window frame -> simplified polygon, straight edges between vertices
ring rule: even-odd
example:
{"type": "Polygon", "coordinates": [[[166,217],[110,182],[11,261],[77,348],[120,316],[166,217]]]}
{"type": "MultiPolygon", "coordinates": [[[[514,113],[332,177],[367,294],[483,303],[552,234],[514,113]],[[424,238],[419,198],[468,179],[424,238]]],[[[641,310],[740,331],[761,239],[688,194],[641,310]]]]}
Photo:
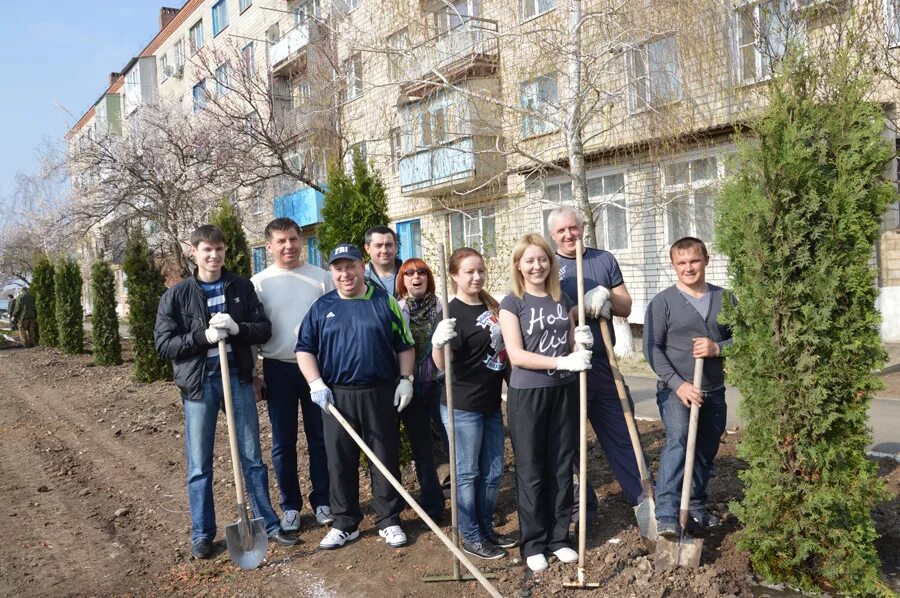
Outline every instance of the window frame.
{"type": "Polygon", "coordinates": [[[680,59],[676,34],[672,33],[646,40],[638,44],[624,52],[625,68],[627,83],[627,101],[629,114],[633,115],[652,110],[681,101],[685,95],[680,74],[680,59]],[[673,45],[673,52],[663,52],[664,55],[674,56],[671,73],[675,78],[667,84],[677,92],[675,96],[662,98],[658,94],[661,88],[654,77],[651,62],[653,46],[670,40],[673,45]],[[637,74],[636,61],[639,56],[641,63],[641,73],[637,74]],[[639,85],[643,88],[644,96],[640,96],[637,89],[639,85]]]}
{"type": "Polygon", "coordinates": [[[519,109],[523,111],[520,126],[520,134],[522,139],[527,139],[551,133],[558,131],[558,126],[549,118],[559,111],[555,104],[559,101],[558,77],[555,72],[551,74],[543,74],[519,83],[519,109]],[[548,92],[551,88],[553,93],[551,98],[549,92],[542,95],[541,82],[545,82],[544,92],[548,92]],[[536,115],[530,114],[526,111],[542,114],[547,118],[540,118],[536,115]]]}
{"type": "MultiPolygon", "coordinates": [[[[595,224],[595,229],[598,233],[598,237],[595,242],[599,248],[612,252],[626,251],[632,248],[629,227],[628,205],[629,201],[627,191],[630,177],[627,169],[607,168],[593,169],[586,173],[588,201],[591,206],[591,216],[595,224]],[[608,211],[611,205],[620,203],[624,213],[625,219],[625,244],[620,247],[611,248],[609,241],[609,224],[608,211]],[[601,180],[617,176],[622,176],[622,188],[613,193],[591,194],[591,181],[601,180]],[[621,201],[606,201],[617,196],[621,196],[621,201]]],[[[562,205],[576,207],[572,199],[571,180],[564,177],[552,177],[542,181],[543,190],[540,204],[555,207],[562,205]],[[557,189],[555,197],[551,197],[553,189],[557,189]]],[[[546,224],[546,217],[551,208],[544,208],[542,212],[542,232],[555,251],[555,247],[546,224]]]]}
{"type": "Polygon", "coordinates": [[[360,52],[356,52],[343,61],[345,84],[345,91],[344,95],[345,101],[353,101],[363,95],[363,71],[362,56],[360,52]]]}
{"type": "Polygon", "coordinates": [[[735,6],[732,13],[731,36],[732,75],[734,84],[740,86],[749,85],[770,79],[773,61],[777,61],[784,55],[789,35],[785,20],[791,18],[791,0],[751,0],[735,6]],[[752,47],[755,74],[748,77],[744,70],[743,50],[752,47]],[[744,17],[749,11],[752,22],[753,41],[743,40],[744,28],[744,17]],[[771,40],[777,33],[781,33],[781,47],[779,53],[770,52],[774,45],[771,40]],[[778,19],[779,30],[771,28],[772,16],[778,19]],[[773,12],[762,12],[764,8],[772,6],[773,12]],[[768,15],[765,19],[760,15],[768,15]]]}
{"type": "Polygon", "coordinates": [[[900,47],[900,0],[885,0],[885,7],[886,43],[891,48],[895,48],[900,47]]]}
{"type": "Polygon", "coordinates": [[[255,48],[254,41],[250,41],[242,47],[241,50],[242,63],[247,73],[251,74],[255,73],[255,48]]]}
{"type": "Polygon", "coordinates": [[[201,17],[194,25],[189,28],[189,42],[192,55],[196,54],[200,50],[204,47],[204,41],[203,20],[201,17]]]}
{"type": "Polygon", "coordinates": [[[392,127],[388,133],[389,139],[390,155],[389,159],[390,165],[390,169],[393,174],[399,174],[399,163],[402,156],[403,156],[401,131],[401,127],[392,127]]]}
{"type": "Polygon", "coordinates": [[[224,62],[217,66],[215,70],[216,86],[216,95],[219,97],[227,95],[231,90],[231,67],[229,62],[224,62]]]}
{"type": "Polygon", "coordinates": [[[173,46],[174,56],[174,60],[176,71],[179,69],[183,69],[185,62],[184,43],[184,39],[179,39],[175,41],[173,46]]]}
{"type": "Polygon", "coordinates": [[[680,238],[674,235],[670,214],[670,207],[676,202],[684,202],[689,223],[687,235],[703,239],[708,246],[712,246],[712,235],[699,232],[697,213],[697,192],[708,190],[713,192],[709,202],[712,210],[710,221],[706,223],[709,229],[709,233],[713,233],[715,217],[714,203],[724,177],[725,159],[726,153],[724,149],[717,152],[698,152],[683,154],[674,159],[667,160],[661,163],[659,171],[661,194],[664,202],[663,215],[663,225],[667,244],[673,243],[680,238]],[[695,179],[693,173],[694,163],[712,159],[715,165],[713,176],[709,178],[695,179]],[[667,170],[678,165],[687,165],[688,182],[673,183],[668,180],[667,170]],[[681,198],[676,196],[670,201],[669,194],[681,194],[681,198]]]}
{"type": "Polygon", "coordinates": [[[386,55],[387,59],[387,73],[389,81],[396,82],[403,79],[404,71],[404,63],[406,59],[406,52],[410,50],[409,27],[404,27],[390,34],[386,39],[386,44],[389,50],[386,55]]]}
{"type": "Polygon", "coordinates": [[[239,0],[239,14],[241,14],[251,7],[253,3],[253,0],[239,0]]]}
{"type": "Polygon", "coordinates": [[[294,25],[298,26],[311,20],[318,19],[321,15],[321,5],[320,0],[302,0],[297,2],[291,10],[294,18],[294,25]],[[301,11],[301,8],[306,9],[301,11]],[[310,13],[310,8],[312,9],[310,13]]]}
{"type": "Polygon", "coordinates": [[[470,247],[477,250],[487,259],[497,257],[497,248],[495,243],[485,243],[485,237],[496,239],[496,213],[493,205],[462,210],[454,211],[447,215],[447,223],[450,240],[451,251],[463,247],[470,247]],[[478,233],[472,233],[468,228],[472,223],[478,221],[478,233]],[[461,233],[461,243],[457,245],[457,232],[461,233]],[[486,235],[485,229],[492,231],[486,235]],[[477,243],[469,242],[477,239],[477,243]],[[459,231],[460,223],[463,228],[459,231]],[[485,225],[489,222],[489,226],[485,225]]]}
{"type": "Polygon", "coordinates": [[[520,23],[524,23],[542,16],[556,9],[557,7],[557,0],[542,0],[551,5],[543,10],[539,7],[541,0],[520,0],[519,7],[519,19],[520,23]],[[526,7],[528,4],[532,5],[534,11],[531,15],[526,14],[526,7]]]}
{"type": "Polygon", "coordinates": [[[206,87],[206,78],[200,80],[192,86],[192,104],[193,112],[196,113],[201,111],[206,108],[206,105],[208,97],[208,91],[206,87]],[[201,91],[201,95],[197,94],[201,91]]]}
{"type": "Polygon", "coordinates": [[[211,16],[213,36],[215,38],[230,25],[229,21],[227,5],[227,0],[219,0],[211,6],[211,16]]]}

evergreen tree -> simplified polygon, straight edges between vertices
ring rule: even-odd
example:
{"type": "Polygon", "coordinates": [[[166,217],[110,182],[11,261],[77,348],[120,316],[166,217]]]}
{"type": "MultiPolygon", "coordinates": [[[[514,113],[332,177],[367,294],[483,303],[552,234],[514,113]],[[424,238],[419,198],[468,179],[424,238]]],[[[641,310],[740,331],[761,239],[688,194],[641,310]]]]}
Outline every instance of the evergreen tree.
{"type": "Polygon", "coordinates": [[[115,281],[113,272],[108,262],[102,261],[93,264],[92,271],[93,304],[92,321],[93,353],[94,362],[99,365],[117,365],[122,363],[118,318],[116,312],[115,281]]]}
{"type": "Polygon", "coordinates": [[[319,248],[323,255],[327,256],[336,245],[346,242],[352,243],[362,249],[365,231],[372,226],[388,224],[387,198],[384,186],[377,171],[371,171],[358,150],[354,149],[352,153],[353,177],[348,176],[340,163],[335,162],[329,165],[327,189],[322,210],[322,223],[317,232],[319,248]]]}
{"type": "Polygon", "coordinates": [[[227,249],[223,267],[233,273],[248,278],[252,276],[251,253],[243,227],[241,219],[233,204],[224,197],[211,217],[211,223],[219,228],[225,236],[227,249]]]}
{"type": "Polygon", "coordinates": [[[123,269],[126,276],[129,308],[128,320],[134,358],[133,378],[140,382],[150,382],[171,379],[171,366],[168,361],[160,359],[155,349],[154,332],[157,310],[160,298],[166,289],[163,277],[156,265],[146,239],[141,230],[137,229],[130,235],[123,262],[123,269]]]}
{"type": "Polygon", "coordinates": [[[56,305],[56,317],[59,339],[59,346],[66,354],[78,354],[84,352],[83,310],[81,302],[82,286],[82,279],[79,267],[77,262],[68,258],[62,258],[55,267],[54,282],[56,305]]]}
{"type": "Polygon", "coordinates": [[[744,428],[739,454],[750,466],[739,475],[745,484],[744,501],[732,507],[744,526],[738,545],[749,551],[754,568],[767,578],[809,590],[829,585],[854,596],[883,593],[871,508],[885,494],[875,465],[864,453],[872,438],[867,427],[867,409],[879,383],[873,372],[883,363],[884,353],[879,340],[874,271],[869,263],[879,234],[879,220],[896,193],[884,179],[884,166],[892,154],[882,135],[886,120],[880,107],[865,100],[872,83],[850,53],[837,52],[830,61],[799,55],[786,59],[769,86],[769,106],[753,128],[754,140],[738,140],[737,172],[723,187],[718,207],[717,248],[727,255],[738,306],[726,305],[726,315],[734,330],[735,345],[728,350],[728,378],[741,390],[744,428]]]}
{"type": "Polygon", "coordinates": [[[54,267],[51,261],[46,257],[42,257],[36,264],[33,273],[31,291],[35,294],[38,328],[38,341],[41,346],[54,347],[59,343],[57,331],[54,282],[54,267]]]}

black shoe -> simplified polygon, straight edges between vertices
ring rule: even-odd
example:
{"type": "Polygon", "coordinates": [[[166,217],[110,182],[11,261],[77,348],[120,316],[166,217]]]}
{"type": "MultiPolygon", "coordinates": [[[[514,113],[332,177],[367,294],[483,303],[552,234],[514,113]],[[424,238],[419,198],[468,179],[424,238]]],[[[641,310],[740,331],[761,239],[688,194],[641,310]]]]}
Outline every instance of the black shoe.
{"type": "Polygon", "coordinates": [[[657,531],[659,536],[669,540],[674,540],[679,538],[679,525],[676,519],[666,519],[664,520],[658,520],[657,525],[657,531]]]}
{"type": "Polygon", "coordinates": [[[714,527],[720,524],[719,518],[712,514],[704,508],[690,511],[690,517],[699,527],[704,528],[714,527]]]}
{"type": "Polygon", "coordinates": [[[463,550],[467,553],[478,557],[482,559],[491,560],[502,558],[507,555],[506,550],[489,542],[472,542],[474,543],[463,542],[463,550]]]}
{"type": "Polygon", "coordinates": [[[191,554],[193,558],[200,559],[207,559],[211,557],[212,553],[212,542],[205,538],[199,538],[192,541],[191,548],[191,554]]]}
{"type": "Polygon", "coordinates": [[[485,539],[496,546],[503,548],[513,548],[518,545],[518,541],[513,537],[500,534],[491,534],[485,536],[485,539]]]}
{"type": "Polygon", "coordinates": [[[279,528],[279,529],[268,535],[269,540],[281,546],[291,546],[299,544],[300,540],[298,537],[291,535],[279,528]]]}

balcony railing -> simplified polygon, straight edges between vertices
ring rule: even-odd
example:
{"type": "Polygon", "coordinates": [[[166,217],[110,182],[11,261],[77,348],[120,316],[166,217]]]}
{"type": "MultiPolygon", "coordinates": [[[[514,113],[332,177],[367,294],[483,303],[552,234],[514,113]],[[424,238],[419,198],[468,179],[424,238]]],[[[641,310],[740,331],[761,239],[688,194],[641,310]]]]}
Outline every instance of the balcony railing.
{"type": "Polygon", "coordinates": [[[298,24],[292,29],[288,31],[276,42],[269,48],[269,63],[272,69],[276,69],[285,64],[302,50],[309,45],[310,41],[311,25],[311,21],[308,20],[298,24]]]}
{"type": "Polygon", "coordinates": [[[409,50],[404,71],[407,78],[414,80],[428,80],[435,77],[435,72],[441,73],[445,77],[452,77],[457,70],[466,70],[471,67],[480,66],[495,67],[499,56],[498,27],[497,21],[475,17],[466,17],[461,24],[409,50]]]}

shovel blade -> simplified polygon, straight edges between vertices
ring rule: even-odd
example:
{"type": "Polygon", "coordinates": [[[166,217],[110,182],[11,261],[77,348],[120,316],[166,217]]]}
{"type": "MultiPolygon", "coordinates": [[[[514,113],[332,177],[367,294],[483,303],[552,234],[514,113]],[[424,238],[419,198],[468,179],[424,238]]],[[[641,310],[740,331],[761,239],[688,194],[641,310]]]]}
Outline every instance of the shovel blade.
{"type": "Polygon", "coordinates": [[[634,507],[635,514],[638,525],[641,538],[646,542],[652,551],[655,547],[658,536],[655,509],[655,501],[648,497],[634,507]]]}
{"type": "Polygon", "coordinates": [[[678,567],[699,568],[704,538],[696,538],[685,535],[679,540],[670,540],[660,536],[657,541],[655,556],[655,570],[668,570],[678,567]]]}
{"type": "Polygon", "coordinates": [[[255,518],[243,525],[239,521],[229,525],[225,529],[228,552],[233,562],[242,569],[248,570],[257,568],[266,556],[268,545],[268,538],[262,518],[255,518]]]}

